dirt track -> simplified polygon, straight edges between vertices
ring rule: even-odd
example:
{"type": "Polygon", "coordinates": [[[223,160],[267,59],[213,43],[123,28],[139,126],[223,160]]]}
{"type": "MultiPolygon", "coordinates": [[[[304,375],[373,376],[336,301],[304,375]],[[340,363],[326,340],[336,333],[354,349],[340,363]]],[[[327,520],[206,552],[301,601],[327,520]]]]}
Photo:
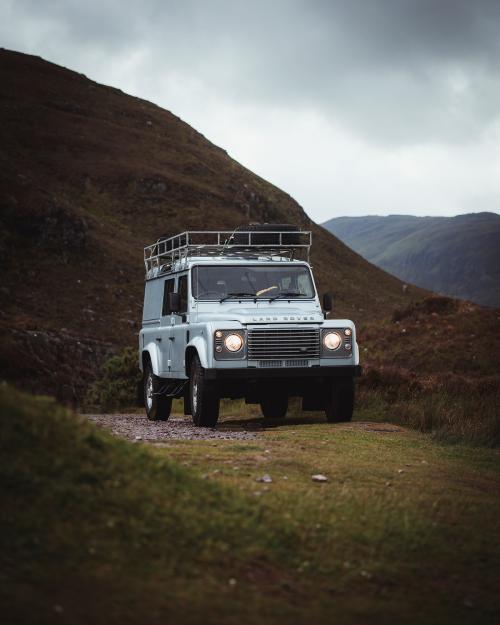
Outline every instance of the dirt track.
{"type": "MultiPolygon", "coordinates": [[[[283,420],[245,419],[221,418],[217,428],[200,428],[193,425],[191,417],[181,416],[171,416],[168,421],[161,422],[149,421],[144,414],[128,414],[119,413],[115,414],[106,414],[84,415],[99,426],[110,430],[116,435],[131,440],[153,442],[160,442],[166,440],[246,440],[258,438],[258,433],[268,428],[280,426],[295,426],[300,427],[308,423],[318,422],[324,418],[316,420],[293,418],[283,420]]],[[[404,432],[404,428],[388,423],[354,422],[336,425],[345,429],[364,430],[381,434],[385,433],[404,432]]]]}
{"type": "Polygon", "coordinates": [[[249,431],[243,426],[231,428],[220,426],[217,429],[194,427],[191,417],[179,416],[171,416],[168,421],[149,421],[144,414],[100,414],[85,416],[98,425],[110,430],[118,436],[131,440],[142,440],[152,442],[160,442],[164,440],[175,439],[173,440],[218,439],[228,440],[235,439],[253,439],[257,436],[255,432],[249,431]]]}

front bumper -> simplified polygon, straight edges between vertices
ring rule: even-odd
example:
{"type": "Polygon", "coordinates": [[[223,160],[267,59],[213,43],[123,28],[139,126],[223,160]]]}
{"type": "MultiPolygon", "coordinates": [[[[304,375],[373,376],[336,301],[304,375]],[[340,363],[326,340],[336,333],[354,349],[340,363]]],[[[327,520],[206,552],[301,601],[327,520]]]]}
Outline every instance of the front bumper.
{"type": "Polygon", "coordinates": [[[292,379],[316,378],[318,379],[340,377],[358,377],[362,374],[362,369],[360,365],[345,365],[341,366],[314,366],[305,368],[259,368],[255,367],[223,369],[221,368],[206,369],[204,377],[209,380],[217,380],[244,379],[248,380],[265,379],[292,379]]]}

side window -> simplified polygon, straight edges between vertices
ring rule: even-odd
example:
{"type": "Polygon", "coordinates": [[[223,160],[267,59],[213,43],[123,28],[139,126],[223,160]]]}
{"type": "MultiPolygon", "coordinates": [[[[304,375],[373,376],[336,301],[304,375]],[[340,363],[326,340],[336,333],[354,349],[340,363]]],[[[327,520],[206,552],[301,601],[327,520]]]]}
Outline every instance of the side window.
{"type": "Polygon", "coordinates": [[[169,305],[168,297],[169,293],[174,292],[174,287],[175,281],[173,278],[165,281],[164,286],[163,304],[162,309],[162,316],[169,315],[171,314],[171,311],[169,305]]]}
{"type": "Polygon", "coordinates": [[[187,311],[187,275],[179,276],[178,286],[179,300],[180,308],[179,313],[184,315],[187,311]]]}

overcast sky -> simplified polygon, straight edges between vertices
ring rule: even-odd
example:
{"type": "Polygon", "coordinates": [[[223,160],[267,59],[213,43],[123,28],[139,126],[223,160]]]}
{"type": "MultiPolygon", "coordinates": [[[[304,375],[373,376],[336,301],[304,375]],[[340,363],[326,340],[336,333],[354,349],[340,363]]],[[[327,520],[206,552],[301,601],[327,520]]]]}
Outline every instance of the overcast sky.
{"type": "Polygon", "coordinates": [[[500,0],[127,0],[0,0],[0,46],[38,55],[171,110],[243,164],[293,196],[318,223],[334,216],[397,213],[446,215],[487,210],[500,212],[500,0]]]}

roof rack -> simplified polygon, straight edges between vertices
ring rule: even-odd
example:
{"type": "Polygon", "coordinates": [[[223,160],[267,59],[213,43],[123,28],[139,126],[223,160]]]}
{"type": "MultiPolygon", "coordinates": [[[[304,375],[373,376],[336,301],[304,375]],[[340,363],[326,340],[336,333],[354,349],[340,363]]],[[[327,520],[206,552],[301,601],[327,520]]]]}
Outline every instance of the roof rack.
{"type": "Polygon", "coordinates": [[[146,274],[146,280],[170,271],[174,263],[196,256],[230,257],[253,258],[264,256],[270,258],[278,257],[282,260],[294,260],[300,253],[304,253],[308,262],[312,238],[310,231],[291,231],[242,230],[238,229],[231,231],[187,231],[168,238],[164,237],[158,239],[155,243],[144,248],[144,259],[146,274]]]}

